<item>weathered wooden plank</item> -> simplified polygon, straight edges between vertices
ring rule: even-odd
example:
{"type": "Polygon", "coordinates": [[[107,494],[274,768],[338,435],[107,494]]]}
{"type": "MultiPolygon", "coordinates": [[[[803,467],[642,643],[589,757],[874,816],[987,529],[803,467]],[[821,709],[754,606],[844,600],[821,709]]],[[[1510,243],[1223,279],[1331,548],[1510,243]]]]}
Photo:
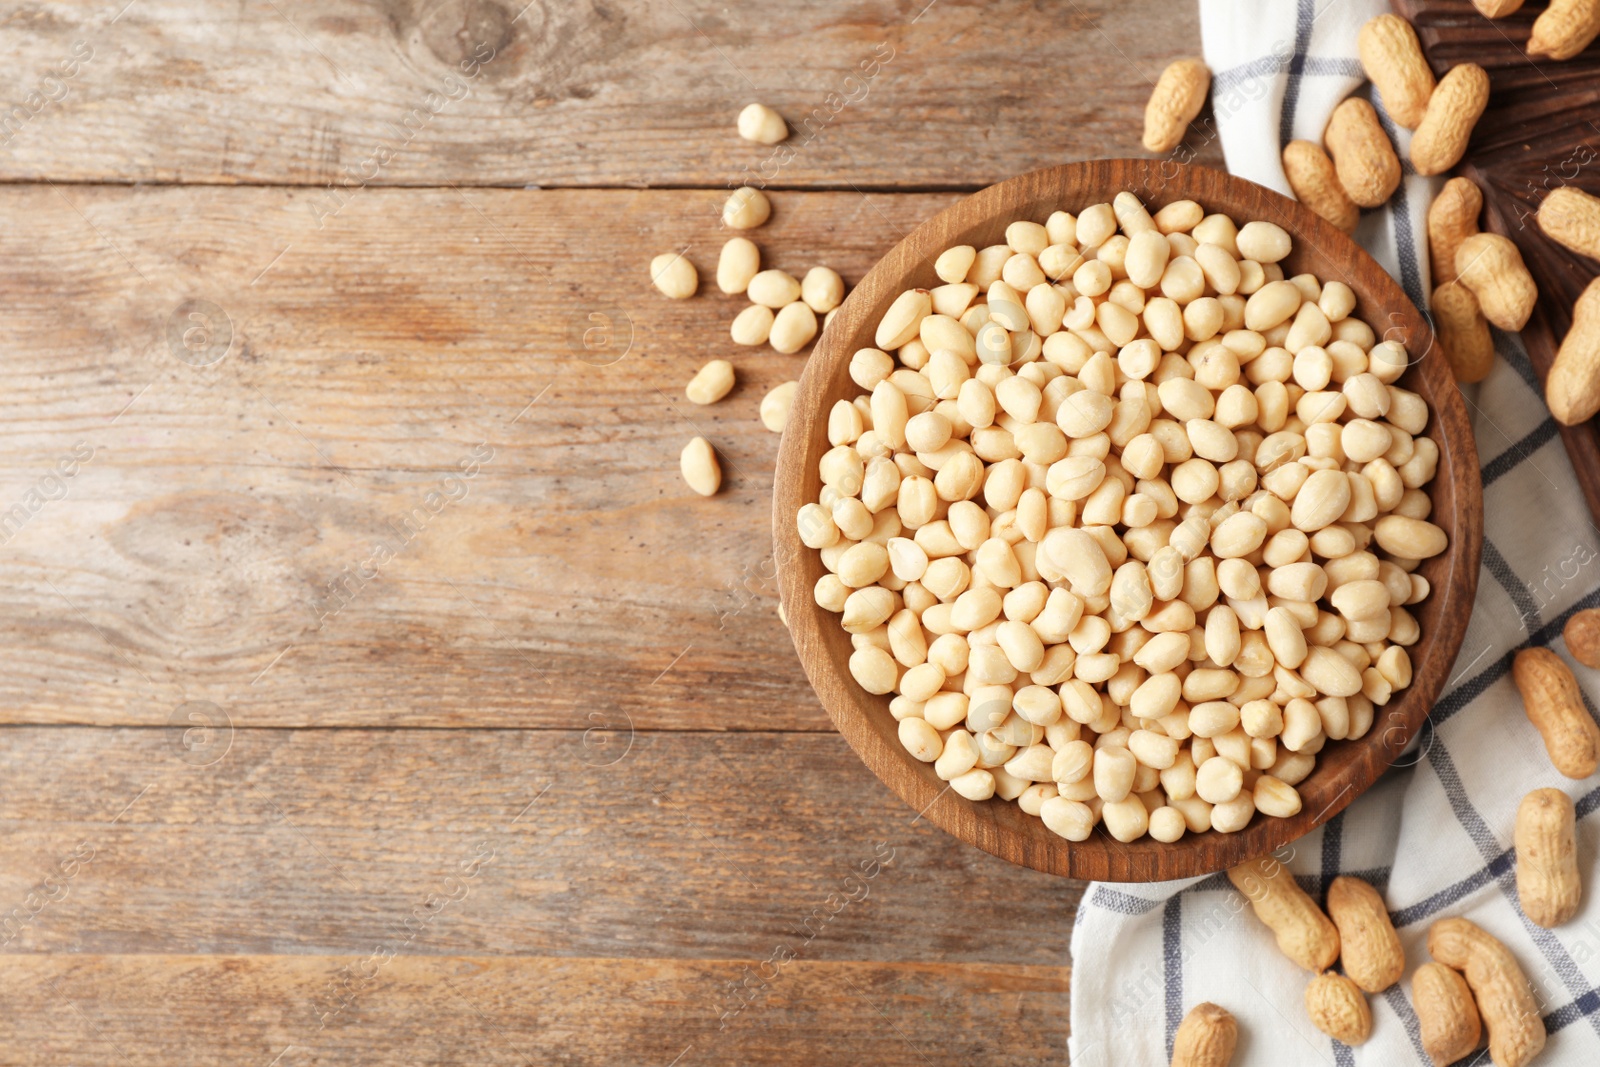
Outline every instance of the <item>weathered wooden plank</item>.
{"type": "MultiPolygon", "coordinates": [[[[0,122],[0,180],[361,185],[726,185],[746,174],[780,187],[971,188],[1068,159],[1140,154],[1141,113],[1153,79],[1173,57],[1199,52],[1194,6],[1159,0],[1088,0],[1064,5],[968,0],[807,0],[781,7],[692,0],[634,0],[622,3],[504,0],[298,0],[219,7],[190,0],[148,0],[43,7],[11,1],[0,6],[0,68],[13,73],[0,122]],[[733,128],[738,110],[755,98],[781,110],[795,127],[785,154],[741,141],[733,128]]],[[[1221,159],[1216,144],[1202,139],[1195,145],[1206,160],[1221,159]]]]}
{"type": "MultiPolygon", "coordinates": [[[[623,708],[639,727],[828,729],[774,612],[768,505],[776,440],[755,417],[763,392],[800,371],[801,359],[731,345],[726,326],[745,301],[717,293],[710,279],[721,237],[715,192],[369,190],[319,227],[300,191],[271,189],[12,187],[0,189],[0,387],[0,635],[11,657],[0,682],[0,720],[161,724],[183,700],[216,700],[242,725],[584,725],[591,709],[623,708]],[[657,250],[688,247],[712,292],[671,302],[650,288],[645,264],[657,250]],[[712,501],[692,496],[677,474],[677,452],[701,432],[724,454],[725,490],[712,501]],[[742,382],[725,402],[700,410],[682,399],[682,384],[713,355],[733,358],[742,382]],[[585,349],[582,337],[598,321],[612,322],[611,347],[585,349]]],[[[902,234],[953,197],[847,193],[777,193],[774,220],[755,234],[771,264],[798,271],[828,262],[853,282],[902,234]]]]}
{"type": "Polygon", "coordinates": [[[354,954],[396,938],[409,955],[764,959],[780,945],[800,960],[1063,965],[1080,885],[1016,867],[961,844],[904,808],[834,735],[450,730],[210,730],[198,719],[188,728],[15,727],[7,730],[0,768],[0,952],[354,954]]]}
{"type": "Polygon", "coordinates": [[[721,961],[376,956],[0,956],[0,1036],[6,1063],[32,1066],[89,1064],[306,1067],[321,1064],[670,1064],[686,1067],[714,1064],[1046,1064],[1066,1061],[1066,967],[979,965],[721,961]],[[748,987],[748,1002],[731,990],[748,987]]]}

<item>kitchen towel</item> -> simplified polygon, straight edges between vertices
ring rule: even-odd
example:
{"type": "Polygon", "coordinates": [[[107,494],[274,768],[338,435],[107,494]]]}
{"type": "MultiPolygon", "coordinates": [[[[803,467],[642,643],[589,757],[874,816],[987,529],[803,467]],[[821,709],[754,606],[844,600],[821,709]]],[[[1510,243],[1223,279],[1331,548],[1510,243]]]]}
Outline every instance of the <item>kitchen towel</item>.
{"type": "MultiPolygon", "coordinates": [[[[1188,1010],[1204,1000],[1222,1005],[1238,1018],[1242,1036],[1234,1067],[1327,1063],[1333,1067],[1428,1065],[1409,994],[1411,974],[1425,961],[1428,925],[1445,916],[1466,916],[1506,943],[1533,982],[1550,1038],[1539,1067],[1593,1067],[1600,1062],[1600,817],[1600,776],[1573,782],[1554,771],[1508,673],[1513,652],[1528,645],[1549,645],[1565,657],[1560,629],[1575,610],[1600,605],[1600,543],[1525,352],[1515,336],[1496,334],[1499,357],[1487,381],[1464,390],[1474,426],[1484,482],[1485,536],[1476,607],[1459,657],[1418,741],[1392,770],[1341,815],[1278,853],[1303,887],[1319,901],[1332,877],[1347,872],[1367,879],[1385,896],[1407,953],[1407,970],[1399,985],[1369,999],[1375,1023],[1370,1041],[1352,1049],[1318,1032],[1305,1015],[1303,992],[1310,976],[1279,954],[1272,936],[1223,876],[1151,885],[1093,884],[1086,889],[1072,935],[1071,1060],[1075,1067],[1168,1063],[1175,1030],[1188,1010]],[[1546,785],[1565,790],[1577,803],[1579,862],[1587,883],[1579,916],[1555,931],[1542,930],[1523,917],[1516,894],[1512,829],[1517,805],[1527,792],[1546,785]]],[[[1200,0],[1205,59],[1213,72],[1214,127],[1197,126],[1190,139],[1217,136],[1231,172],[1288,194],[1279,153],[1291,139],[1318,140],[1335,104],[1364,85],[1355,42],[1361,23],[1390,7],[1375,0],[1200,0]]],[[[1420,306],[1426,301],[1425,210],[1440,180],[1415,176],[1409,169],[1391,205],[1365,214],[1355,235],[1420,306]]],[[[1593,715],[1600,673],[1573,664],[1593,715]]],[[[1404,161],[1410,133],[1395,126],[1373,100],[1404,161]]],[[[1463,1061],[1489,1067],[1486,1051],[1463,1061]]]]}

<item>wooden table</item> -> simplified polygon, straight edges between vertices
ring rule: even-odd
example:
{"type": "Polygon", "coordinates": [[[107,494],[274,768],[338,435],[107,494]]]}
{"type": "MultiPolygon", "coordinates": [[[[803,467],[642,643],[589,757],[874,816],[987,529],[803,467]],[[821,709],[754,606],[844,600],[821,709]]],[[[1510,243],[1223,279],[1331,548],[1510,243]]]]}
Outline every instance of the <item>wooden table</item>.
{"type": "Polygon", "coordinates": [[[775,613],[767,514],[776,441],[755,418],[764,391],[799,372],[800,357],[737,351],[740,386],[719,406],[691,411],[680,389],[704,359],[731,354],[726,325],[742,304],[711,287],[723,191],[766,155],[733,131],[738,108],[758,98],[791,118],[795,158],[772,174],[774,220],[754,235],[770,264],[798,271],[822,262],[854,282],[898,236],[960,193],[1049,162],[1137,153],[1141,105],[1162,65],[1198,47],[1193,5],[1154,0],[725,4],[691,0],[404,0],[206,4],[177,0],[0,6],[0,61],[14,108],[0,119],[0,597],[0,715],[9,726],[0,750],[0,1064],[372,1064],[1061,1063],[1066,1056],[1069,925],[1080,887],[993,860],[920,822],[863,769],[817,707],[775,613]],[[725,456],[725,489],[711,501],[689,495],[676,473],[679,447],[698,431],[725,456]],[[670,303],[648,287],[649,257],[686,247],[711,293],[670,303]]]}

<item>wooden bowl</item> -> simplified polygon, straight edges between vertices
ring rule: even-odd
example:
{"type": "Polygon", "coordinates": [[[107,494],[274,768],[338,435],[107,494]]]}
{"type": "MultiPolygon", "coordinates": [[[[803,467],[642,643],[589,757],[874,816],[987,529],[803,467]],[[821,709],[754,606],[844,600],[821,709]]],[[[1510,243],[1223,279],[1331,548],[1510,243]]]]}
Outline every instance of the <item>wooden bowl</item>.
{"type": "Polygon", "coordinates": [[[802,377],[780,448],[774,497],[774,533],[782,606],[804,669],[836,726],[871,770],[918,813],[962,840],[1010,861],[1060,876],[1115,881],[1155,881],[1207,874],[1268,852],[1314,829],[1344,808],[1389,766],[1417,733],[1457,656],[1472,609],[1482,540],[1482,502],[1477,453],[1462,400],[1443,355],[1433,352],[1429,324],[1388,274],[1348,237],[1299,204],[1253,183],[1210,169],[1157,160],[1112,160],[1056,166],[1011,179],[962,200],[920,226],[882,259],[853,291],[819,341],[802,377]],[[1010,801],[967,801],[901,747],[886,697],[868,695],[848,674],[851,641],[836,615],[815,605],[812,588],[824,571],[819,554],[800,543],[794,518],[801,505],[817,500],[828,411],[837,400],[861,393],[847,372],[854,351],[872,346],[876,324],[895,297],[907,288],[939,285],[932,266],[947,246],[1002,244],[1005,225],[1020,218],[1043,222],[1051,211],[1108,202],[1122,189],[1136,192],[1151,211],[1175,200],[1192,199],[1237,221],[1272,220],[1292,235],[1295,249],[1284,264],[1287,276],[1302,272],[1347,283],[1359,299],[1356,313],[1385,338],[1403,342],[1415,360],[1398,383],[1424,396],[1433,412],[1427,432],[1440,446],[1439,472],[1431,486],[1432,517],[1451,537],[1448,550],[1420,567],[1432,590],[1416,612],[1423,637],[1409,649],[1414,666],[1413,683],[1376,712],[1373,728],[1360,740],[1327,743],[1312,774],[1299,786],[1304,810],[1290,819],[1256,816],[1243,832],[1190,834],[1170,845],[1145,838],[1123,845],[1101,830],[1082,843],[1067,842],[1010,801]]]}

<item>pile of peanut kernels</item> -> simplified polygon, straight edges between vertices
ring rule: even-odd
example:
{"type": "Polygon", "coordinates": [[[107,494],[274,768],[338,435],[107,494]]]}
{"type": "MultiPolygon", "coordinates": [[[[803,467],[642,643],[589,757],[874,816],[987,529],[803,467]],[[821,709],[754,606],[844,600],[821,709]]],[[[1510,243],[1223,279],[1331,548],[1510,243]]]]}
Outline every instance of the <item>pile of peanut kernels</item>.
{"type": "Polygon", "coordinates": [[[1409,684],[1418,624],[1408,609],[1430,591],[1415,566],[1447,547],[1424,490],[1440,458],[1423,398],[1396,385],[1408,353],[1352,316],[1356,297],[1343,282],[1282,276],[1291,238],[1273,223],[1235,221],[1182,200],[1151,214],[1127,191],[1108,203],[1009,225],[1004,245],[948,248],[934,266],[943,285],[901,293],[876,327],[876,346],[855,352],[849,373],[864,393],[829,412],[820,498],[797,514],[800,537],[826,564],[814,596],[852,635],[851,675],[870,694],[888,694],[903,746],[969,800],[1011,799],[1067,840],[1085,840],[1099,822],[1119,841],[1243,829],[1257,810],[1284,818],[1300,811],[1299,784],[1326,741],[1362,737],[1393,693],[1409,684]]]}

